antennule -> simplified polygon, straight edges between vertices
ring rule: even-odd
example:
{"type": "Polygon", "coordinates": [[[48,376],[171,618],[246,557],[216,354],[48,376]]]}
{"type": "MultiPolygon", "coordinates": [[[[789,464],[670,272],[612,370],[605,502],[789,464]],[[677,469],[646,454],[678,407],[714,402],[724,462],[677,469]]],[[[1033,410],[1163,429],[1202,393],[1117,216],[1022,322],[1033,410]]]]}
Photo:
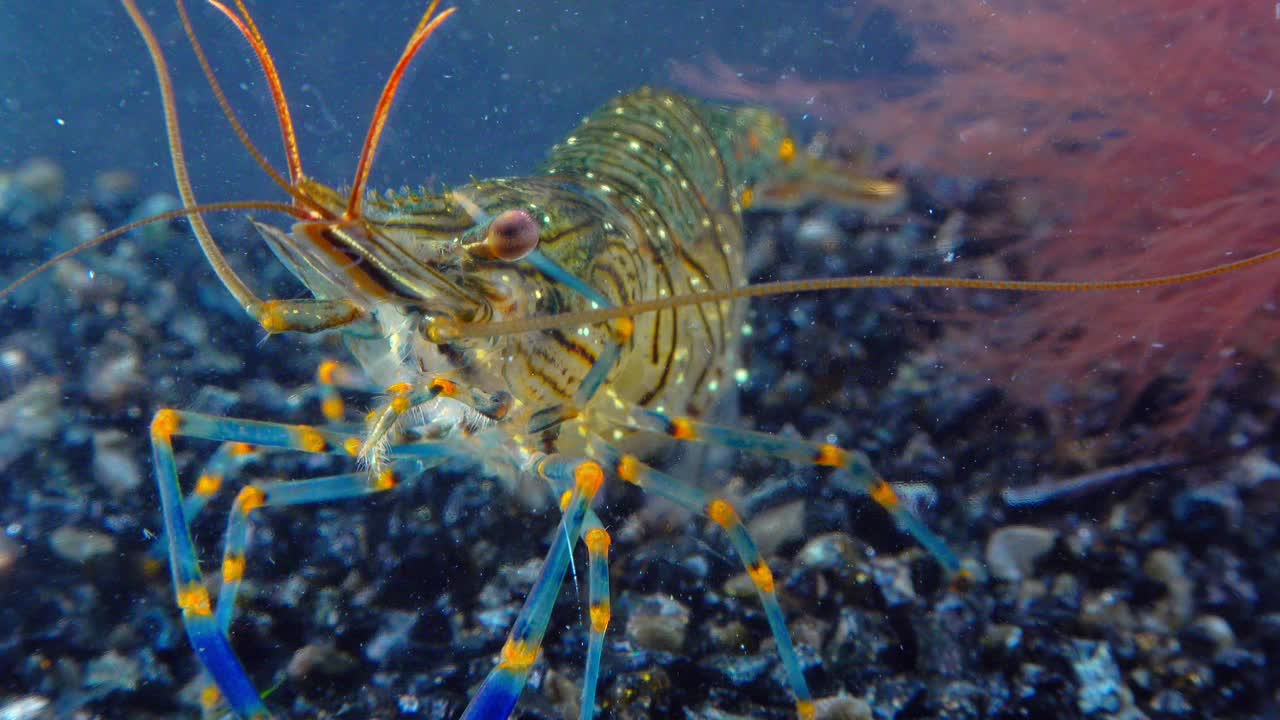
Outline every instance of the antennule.
{"type": "Polygon", "coordinates": [[[57,264],[90,249],[106,243],[139,228],[156,223],[204,213],[234,210],[253,210],[281,212],[301,218],[305,217],[294,207],[280,203],[265,201],[228,201],[181,208],[151,216],[114,229],[62,252],[43,262],[0,290],[0,302],[32,280],[57,264]]]}
{"type": "MultiPolygon", "coordinates": [[[[190,208],[198,205],[190,179],[184,153],[172,78],[158,40],[152,28],[133,0],[121,0],[143,40],[153,64],[160,90],[168,143],[175,180],[184,206],[190,208]]],[[[223,284],[242,306],[247,309],[261,303],[252,291],[230,266],[199,213],[188,213],[188,217],[194,233],[207,260],[223,284]]]]}

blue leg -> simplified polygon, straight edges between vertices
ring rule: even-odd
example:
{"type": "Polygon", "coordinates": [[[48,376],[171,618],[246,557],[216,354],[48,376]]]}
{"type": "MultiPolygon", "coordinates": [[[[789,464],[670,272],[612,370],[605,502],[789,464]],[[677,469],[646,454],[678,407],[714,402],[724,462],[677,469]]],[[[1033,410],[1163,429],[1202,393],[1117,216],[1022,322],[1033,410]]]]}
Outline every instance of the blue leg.
{"type": "MultiPolygon", "coordinates": [[[[188,523],[193,523],[225,485],[226,479],[239,473],[246,464],[259,455],[257,449],[245,443],[223,443],[206,464],[199,476],[191,493],[183,498],[183,511],[188,523]]],[[[158,572],[162,567],[168,552],[169,542],[167,532],[161,531],[146,559],[147,573],[158,572]]]]}
{"type": "Polygon", "coordinates": [[[535,462],[533,470],[550,482],[553,487],[571,486],[567,500],[563,503],[564,513],[539,575],[514,624],[500,653],[498,665],[489,674],[463,714],[464,720],[507,720],[527,681],[530,670],[536,660],[549,618],[566,572],[575,540],[581,534],[590,510],[590,504],[603,482],[604,474],[600,464],[589,460],[572,460],[558,456],[546,456],[535,462]]]}
{"type": "Polygon", "coordinates": [[[349,473],[327,477],[283,482],[253,483],[242,488],[237,496],[228,519],[222,565],[222,580],[216,605],[216,623],[219,633],[228,634],[234,614],[236,598],[246,570],[246,555],[252,512],[262,508],[300,505],[361,497],[393,490],[406,475],[418,473],[421,466],[416,462],[402,461],[384,469],[375,475],[365,472],[349,473]]]}
{"type": "Polygon", "coordinates": [[[611,618],[608,555],[611,539],[609,534],[593,514],[588,519],[583,537],[589,556],[589,619],[590,629],[579,716],[580,720],[593,720],[596,694],[602,657],[605,634],[611,618]]]}
{"type": "Polygon", "coordinates": [[[619,425],[627,429],[661,433],[680,441],[702,441],[735,449],[765,454],[798,463],[829,467],[846,471],[863,487],[870,497],[889,513],[899,527],[913,537],[925,550],[929,552],[954,580],[964,581],[966,576],[955,553],[934,533],[902,504],[893,488],[875,472],[866,456],[861,452],[847,450],[834,445],[785,438],[775,435],[718,426],[683,417],[671,417],[649,409],[633,409],[619,425]]]}
{"type": "MultiPolygon", "coordinates": [[[[223,418],[202,414],[166,409],[157,412],[151,424],[151,440],[168,546],[169,562],[174,590],[188,636],[204,667],[208,670],[221,694],[237,717],[255,720],[271,717],[214,615],[214,607],[199,566],[198,554],[191,538],[189,520],[178,476],[172,441],[177,436],[296,450],[305,452],[341,454],[354,435],[302,425],[289,425],[223,418]]],[[[209,704],[217,703],[217,695],[206,695],[209,704]]]]}
{"type": "Polygon", "coordinates": [[[690,511],[708,518],[724,530],[754,585],[761,601],[793,694],[796,700],[796,712],[799,720],[814,720],[815,707],[776,594],[774,577],[736,510],[726,500],[710,496],[704,492],[645,464],[633,455],[623,455],[611,450],[613,468],[621,479],[646,491],[665,498],[690,511]]]}
{"type": "MultiPolygon", "coordinates": [[[[581,537],[588,550],[588,617],[589,631],[588,648],[580,704],[579,720],[590,720],[594,717],[596,690],[597,690],[605,636],[611,617],[608,553],[612,540],[594,511],[589,511],[583,525],[581,537]]],[[[571,488],[566,484],[553,485],[552,490],[561,494],[563,504],[566,508],[571,498],[571,488]]]]}

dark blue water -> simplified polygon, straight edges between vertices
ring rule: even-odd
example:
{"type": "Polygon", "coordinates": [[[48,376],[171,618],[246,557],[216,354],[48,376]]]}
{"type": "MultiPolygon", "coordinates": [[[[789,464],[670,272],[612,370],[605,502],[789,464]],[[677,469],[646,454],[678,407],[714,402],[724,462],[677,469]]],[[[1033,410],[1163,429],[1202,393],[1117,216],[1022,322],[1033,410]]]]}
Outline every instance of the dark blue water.
{"type": "MultiPolygon", "coordinates": [[[[429,43],[404,84],[374,171],[373,187],[527,172],[580,118],[614,94],[645,84],[670,85],[670,64],[715,56],[777,76],[798,70],[810,77],[846,78],[866,62],[865,40],[851,35],[848,20],[821,4],[701,3],[535,3],[503,0],[458,3],[459,11],[429,43]]],[[[0,168],[37,156],[51,157],[67,169],[73,192],[103,169],[126,169],[138,174],[147,188],[168,189],[167,155],[156,83],[143,46],[123,10],[115,2],[25,1],[0,4],[0,168]]],[[[367,122],[383,82],[426,4],[423,0],[381,0],[370,4],[345,2],[261,2],[249,3],[276,59],[294,110],[306,171],[335,186],[349,182],[367,122]]],[[[202,200],[275,196],[235,139],[201,76],[171,2],[142,0],[172,64],[197,192],[202,200]]],[[[201,38],[235,106],[257,142],[279,167],[283,162],[269,96],[248,47],[217,11],[196,0],[189,3],[201,38]]]]}

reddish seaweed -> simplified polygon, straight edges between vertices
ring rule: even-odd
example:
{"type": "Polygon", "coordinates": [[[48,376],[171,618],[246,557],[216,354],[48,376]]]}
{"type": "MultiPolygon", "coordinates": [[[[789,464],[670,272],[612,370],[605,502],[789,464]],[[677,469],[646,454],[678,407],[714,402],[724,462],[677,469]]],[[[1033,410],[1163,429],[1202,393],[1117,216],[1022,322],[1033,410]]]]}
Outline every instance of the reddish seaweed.
{"type": "MultiPolygon", "coordinates": [[[[985,2],[905,0],[895,4],[898,20],[917,43],[912,60],[934,68],[932,76],[758,79],[713,59],[701,67],[677,66],[676,78],[703,93],[819,114],[835,124],[836,140],[886,143],[902,166],[1011,181],[1018,193],[1034,197],[1047,230],[1006,250],[1009,263],[1037,279],[1110,279],[1176,272],[1208,266],[1273,247],[1280,234],[1280,125],[1273,85],[1280,57],[1272,5],[1231,0],[1131,0],[1125,4],[1087,0],[989,0],[985,2]]],[[[1125,401],[1111,404],[1114,423],[1159,382],[1175,390],[1155,420],[1170,429],[1186,429],[1226,368],[1276,356],[1278,278],[1273,268],[1260,268],[1216,281],[1144,293],[1056,296],[1020,302],[1013,311],[951,333],[946,353],[954,363],[1002,382],[1017,399],[1064,418],[1087,404],[1085,388],[1117,385],[1125,401]]],[[[864,12],[850,21],[854,33],[864,12]]]]}

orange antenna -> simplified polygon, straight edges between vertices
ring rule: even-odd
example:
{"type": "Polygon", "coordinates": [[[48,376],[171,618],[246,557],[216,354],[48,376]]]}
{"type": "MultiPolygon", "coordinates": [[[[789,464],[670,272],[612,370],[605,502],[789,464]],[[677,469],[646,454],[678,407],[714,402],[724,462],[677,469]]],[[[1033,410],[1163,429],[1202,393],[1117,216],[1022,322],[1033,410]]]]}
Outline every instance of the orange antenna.
{"type": "Polygon", "coordinates": [[[236,0],[239,15],[218,0],[206,0],[230,20],[249,43],[258,59],[270,90],[277,115],[285,148],[290,176],[295,185],[304,178],[296,135],[287,101],[275,64],[262,36],[242,0],[236,0]]]}
{"type": "Polygon", "coordinates": [[[440,0],[433,0],[410,38],[381,94],[363,144],[360,158],[344,218],[349,219],[359,218],[362,199],[366,188],[374,156],[394,98],[404,74],[412,60],[424,43],[445,20],[455,12],[456,8],[447,9],[438,16],[433,17],[440,0]]]}
{"type": "Polygon", "coordinates": [[[330,217],[330,213],[286,179],[270,164],[248,135],[225,94],[196,34],[183,0],[177,0],[176,4],[185,31],[203,72],[219,105],[237,137],[256,162],[276,184],[293,197],[297,206],[306,208],[316,217],[330,217]]]}

